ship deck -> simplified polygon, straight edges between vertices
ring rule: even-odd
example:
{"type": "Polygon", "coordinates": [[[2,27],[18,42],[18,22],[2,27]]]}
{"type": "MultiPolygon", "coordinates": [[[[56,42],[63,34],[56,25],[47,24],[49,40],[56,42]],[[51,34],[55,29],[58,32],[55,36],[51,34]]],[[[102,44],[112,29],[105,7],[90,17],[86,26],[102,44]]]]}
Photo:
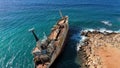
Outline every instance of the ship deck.
{"type": "MultiPolygon", "coordinates": [[[[50,49],[51,50],[49,58],[50,58],[50,61],[46,61],[45,63],[38,63],[40,62],[36,63],[35,64],[35,68],[49,68],[51,65],[53,63],[60,53],[63,47],[63,44],[65,40],[68,30],[68,21],[67,17],[64,18],[59,20],[56,25],[55,24],[51,31],[50,35],[48,37],[47,41],[49,41],[48,45],[47,43],[47,48],[45,49],[50,49]],[[53,45],[51,48],[50,44],[53,40],[52,46],[53,45]]],[[[34,49],[33,52],[35,53],[37,50],[37,52],[40,51],[41,53],[41,50],[39,46],[38,47],[38,43],[37,45],[34,49]]],[[[46,44],[45,42],[44,46],[46,44]]],[[[37,57],[35,55],[33,56],[37,57]]],[[[39,59],[40,61],[42,60],[40,59],[39,59]]],[[[39,56],[41,56],[40,54],[39,56]]],[[[38,56],[37,58],[39,58],[38,56]]]]}

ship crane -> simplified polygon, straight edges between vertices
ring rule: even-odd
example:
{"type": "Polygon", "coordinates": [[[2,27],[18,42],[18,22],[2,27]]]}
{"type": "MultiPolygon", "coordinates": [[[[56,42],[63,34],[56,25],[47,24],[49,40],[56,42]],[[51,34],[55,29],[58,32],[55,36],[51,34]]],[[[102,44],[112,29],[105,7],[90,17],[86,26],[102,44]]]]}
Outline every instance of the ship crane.
{"type": "Polygon", "coordinates": [[[46,38],[44,42],[39,40],[39,39],[35,33],[34,30],[35,32],[34,28],[28,30],[33,34],[36,41],[36,46],[33,50],[32,52],[34,56],[34,60],[35,68],[50,68],[50,67],[54,62],[60,54],[62,51],[65,45],[68,33],[69,27],[68,20],[68,16],[63,16],[61,11],[59,11],[61,17],[57,22],[52,29],[50,34],[47,36],[46,35],[44,32],[45,39],[46,38]]]}
{"type": "Polygon", "coordinates": [[[28,30],[30,31],[28,32],[32,32],[34,37],[37,43],[39,40],[37,36],[34,31],[35,31],[34,28],[32,28],[28,30]]]}
{"type": "Polygon", "coordinates": [[[60,9],[59,12],[59,13],[62,19],[63,19],[63,15],[60,9]]]}

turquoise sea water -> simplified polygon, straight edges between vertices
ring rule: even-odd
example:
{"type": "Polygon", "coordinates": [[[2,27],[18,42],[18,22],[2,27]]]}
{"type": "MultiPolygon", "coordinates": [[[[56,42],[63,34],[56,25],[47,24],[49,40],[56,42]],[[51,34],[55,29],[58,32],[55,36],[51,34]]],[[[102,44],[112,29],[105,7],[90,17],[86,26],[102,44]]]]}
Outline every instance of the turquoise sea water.
{"type": "Polygon", "coordinates": [[[95,3],[87,2],[89,3],[70,4],[50,4],[30,3],[23,3],[25,2],[17,3],[9,3],[9,1],[4,4],[0,5],[0,68],[33,68],[34,66],[33,61],[33,57],[31,52],[32,50],[35,46],[35,42],[34,38],[30,32],[28,32],[28,29],[34,27],[37,35],[40,39],[43,39],[44,34],[43,34],[45,31],[46,35],[49,35],[50,31],[52,27],[60,17],[58,12],[59,8],[61,11],[62,9],[63,15],[68,15],[69,17],[69,22],[70,28],[69,35],[68,39],[67,44],[62,54],[57,62],[56,61],[55,67],[58,68],[78,68],[79,66],[79,60],[77,57],[77,49],[76,51],[77,44],[80,40],[80,31],[84,29],[104,29],[116,31],[120,30],[120,2],[116,0],[118,2],[113,1],[113,2],[109,0],[111,2],[106,2],[106,0],[104,4],[104,1],[100,3],[95,3]]]}

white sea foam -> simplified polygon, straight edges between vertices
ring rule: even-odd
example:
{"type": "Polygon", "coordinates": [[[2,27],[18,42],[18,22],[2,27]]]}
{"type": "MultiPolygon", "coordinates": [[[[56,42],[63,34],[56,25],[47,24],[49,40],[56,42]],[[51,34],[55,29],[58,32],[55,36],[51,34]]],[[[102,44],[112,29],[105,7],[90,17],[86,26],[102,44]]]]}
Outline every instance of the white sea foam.
{"type": "MultiPolygon", "coordinates": [[[[87,27],[87,29],[80,31],[82,32],[86,32],[91,31],[89,32],[98,31],[102,33],[107,33],[105,32],[110,33],[114,33],[112,32],[116,33],[120,33],[120,29],[116,31],[108,30],[104,28],[98,29],[100,30],[92,29],[88,29],[87,27]]],[[[84,41],[88,38],[85,36],[81,36],[80,42],[77,44],[77,52],[81,46],[84,45],[84,41]]]]}
{"type": "Polygon", "coordinates": [[[110,21],[102,21],[100,22],[108,26],[112,26],[112,22],[111,24],[110,21]]]}
{"type": "Polygon", "coordinates": [[[88,38],[84,36],[81,36],[81,40],[80,41],[77,45],[77,52],[81,46],[84,45],[84,40],[86,40],[88,38]]]}
{"type": "Polygon", "coordinates": [[[82,31],[86,31],[87,32],[88,31],[93,32],[94,31],[98,31],[102,33],[107,33],[105,32],[110,33],[114,33],[112,32],[116,33],[120,33],[120,29],[115,31],[106,29],[107,28],[103,28],[99,29],[87,29],[82,31]]]}
{"type": "Polygon", "coordinates": [[[118,32],[118,31],[107,30],[106,28],[96,29],[90,29],[86,28],[88,29],[82,30],[82,32],[86,32],[91,31],[89,32],[98,31],[102,33],[106,33],[107,31],[107,33],[118,32]]]}
{"type": "Polygon", "coordinates": [[[6,55],[2,57],[1,56],[0,63],[0,67],[5,68],[4,63],[5,63],[6,55]]]}
{"type": "Polygon", "coordinates": [[[120,32],[120,29],[117,31],[120,32]]]}
{"type": "Polygon", "coordinates": [[[96,31],[94,29],[90,29],[86,28],[87,29],[80,31],[82,32],[86,32],[90,31],[91,32],[96,31]]]}
{"type": "Polygon", "coordinates": [[[116,31],[113,32],[120,33],[120,29],[116,31]]]}
{"type": "Polygon", "coordinates": [[[78,34],[73,34],[71,38],[70,39],[77,41],[81,40],[80,39],[80,33],[76,33],[78,34]]]}
{"type": "Polygon", "coordinates": [[[21,51],[20,49],[16,54],[12,56],[10,60],[7,62],[6,67],[7,68],[10,64],[11,66],[13,62],[17,56],[21,51]]]}

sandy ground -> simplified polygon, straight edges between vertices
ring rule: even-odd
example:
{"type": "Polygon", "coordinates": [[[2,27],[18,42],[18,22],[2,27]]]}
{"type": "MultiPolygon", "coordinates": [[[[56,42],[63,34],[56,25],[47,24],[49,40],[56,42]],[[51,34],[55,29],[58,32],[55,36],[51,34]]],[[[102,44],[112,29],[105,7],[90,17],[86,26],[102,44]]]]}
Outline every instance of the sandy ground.
{"type": "Polygon", "coordinates": [[[98,48],[98,49],[96,53],[101,59],[103,66],[103,68],[120,68],[120,58],[119,60],[120,56],[120,50],[116,48],[110,47],[102,47],[98,48]]]}
{"type": "Polygon", "coordinates": [[[81,68],[120,68],[120,58],[119,60],[120,54],[120,33],[104,33],[106,34],[98,32],[94,31],[95,32],[88,32],[81,34],[83,35],[87,37],[88,38],[84,41],[84,45],[81,46],[79,52],[78,50],[78,55],[81,61],[81,68]]]}

